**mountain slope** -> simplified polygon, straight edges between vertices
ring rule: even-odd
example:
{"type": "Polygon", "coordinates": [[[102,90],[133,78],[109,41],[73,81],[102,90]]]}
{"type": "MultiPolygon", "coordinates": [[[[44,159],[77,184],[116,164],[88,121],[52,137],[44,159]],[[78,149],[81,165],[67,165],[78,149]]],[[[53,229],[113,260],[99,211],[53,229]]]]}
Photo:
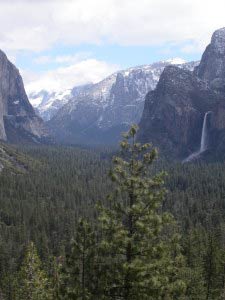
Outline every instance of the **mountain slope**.
{"type": "Polygon", "coordinates": [[[214,157],[216,152],[220,157],[225,148],[225,91],[224,87],[225,79],[225,43],[225,29],[220,29],[213,34],[211,43],[206,49],[202,57],[200,64],[195,68],[194,72],[187,71],[180,68],[167,66],[161,76],[155,91],[149,93],[146,97],[145,105],[140,124],[139,139],[142,142],[152,141],[157,146],[164,152],[175,158],[183,159],[187,157],[194,158],[199,158],[211,152],[214,157]],[[201,147],[202,140],[206,138],[207,135],[206,147],[201,147]]]}
{"type": "MultiPolygon", "coordinates": [[[[115,73],[98,83],[81,88],[78,93],[52,117],[48,124],[54,136],[59,140],[66,143],[83,143],[87,144],[114,143],[119,140],[121,131],[127,130],[131,123],[139,123],[143,109],[145,96],[148,91],[154,89],[163,70],[166,66],[182,61],[178,61],[166,61],[138,67],[132,68],[115,73]]],[[[193,69],[197,62],[179,65],[188,69],[193,69]]]]}
{"type": "Polygon", "coordinates": [[[225,28],[221,28],[221,29],[215,31],[212,36],[211,41],[211,42],[207,47],[204,53],[203,54],[201,61],[199,65],[195,70],[195,75],[202,79],[212,83],[214,82],[216,88],[216,81],[220,80],[224,81],[225,79],[225,28]]]}
{"type": "Polygon", "coordinates": [[[27,172],[30,167],[31,170],[31,163],[34,163],[34,159],[33,161],[29,156],[25,155],[17,150],[11,146],[7,145],[3,143],[0,143],[0,174],[4,171],[16,173],[22,173],[27,172]]]}
{"type": "Polygon", "coordinates": [[[13,142],[32,141],[39,140],[43,137],[47,136],[46,130],[42,121],[35,113],[33,108],[29,101],[25,92],[22,79],[16,67],[9,61],[4,53],[0,50],[0,140],[3,140],[13,142]]]}

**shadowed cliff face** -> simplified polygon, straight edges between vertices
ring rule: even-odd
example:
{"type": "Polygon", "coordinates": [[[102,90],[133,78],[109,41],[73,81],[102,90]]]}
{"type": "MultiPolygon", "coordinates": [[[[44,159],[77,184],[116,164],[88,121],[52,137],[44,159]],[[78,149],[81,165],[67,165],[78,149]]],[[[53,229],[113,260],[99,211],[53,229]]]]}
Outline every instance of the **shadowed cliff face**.
{"type": "Polygon", "coordinates": [[[211,42],[207,47],[204,53],[203,54],[201,61],[198,67],[195,68],[195,75],[204,80],[206,80],[212,83],[213,85],[213,81],[219,82],[218,81],[218,79],[223,79],[221,80],[225,81],[225,27],[214,32],[212,36],[211,42]]]}
{"type": "Polygon", "coordinates": [[[201,137],[202,124],[205,112],[210,110],[212,106],[211,98],[216,101],[220,101],[220,95],[209,89],[207,83],[195,77],[192,73],[173,66],[165,69],[162,75],[155,91],[151,92],[147,95],[143,114],[140,125],[139,139],[144,142],[151,141],[162,149],[162,151],[168,152],[174,157],[184,157],[198,148],[201,137]]]}
{"type": "Polygon", "coordinates": [[[34,111],[29,101],[25,92],[22,79],[16,67],[9,61],[4,53],[0,49],[0,139],[2,140],[14,142],[16,138],[16,140],[20,140],[20,136],[24,139],[32,140],[36,137],[39,138],[46,135],[46,134],[42,120],[36,116],[34,111]]]}
{"type": "Polygon", "coordinates": [[[199,66],[195,68],[194,72],[186,71],[174,66],[167,66],[161,76],[155,91],[151,92],[146,96],[145,105],[140,125],[140,129],[138,139],[142,142],[152,142],[164,152],[175,158],[182,159],[199,149],[200,145],[204,116],[206,112],[212,111],[212,116],[209,129],[210,133],[210,149],[225,149],[225,143],[223,144],[225,133],[225,30],[224,28],[215,32],[212,37],[211,44],[206,48],[199,66]]]}
{"type": "Polygon", "coordinates": [[[211,132],[211,149],[215,151],[215,154],[221,156],[222,153],[225,152],[225,27],[215,31],[212,37],[210,45],[206,49],[203,55],[199,66],[195,69],[194,73],[199,77],[206,81],[212,90],[216,91],[216,93],[221,95],[221,99],[214,104],[212,109],[213,113],[211,132]]]}

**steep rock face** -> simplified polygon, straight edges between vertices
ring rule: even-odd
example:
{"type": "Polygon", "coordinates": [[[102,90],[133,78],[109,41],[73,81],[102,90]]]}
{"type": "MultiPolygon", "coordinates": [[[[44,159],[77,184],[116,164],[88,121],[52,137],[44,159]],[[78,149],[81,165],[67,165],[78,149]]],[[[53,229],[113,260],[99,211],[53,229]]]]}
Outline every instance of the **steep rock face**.
{"type": "Polygon", "coordinates": [[[219,83],[218,79],[223,79],[224,82],[225,78],[225,28],[221,28],[223,29],[216,30],[212,36],[211,41],[211,42],[207,47],[204,53],[203,54],[201,61],[198,67],[196,67],[195,72],[196,76],[197,76],[202,79],[211,82],[215,81],[215,85],[219,83]]]}
{"type": "MultiPolygon", "coordinates": [[[[182,63],[181,59],[177,59],[168,61],[156,63],[149,65],[142,66],[120,71],[113,74],[102,81],[96,84],[89,84],[81,86],[77,86],[72,89],[68,90],[63,90],[59,92],[35,91],[29,94],[29,98],[32,104],[37,110],[40,114],[43,119],[47,121],[51,119],[57,112],[58,110],[72,99],[73,103],[77,103],[76,97],[89,95],[94,99],[91,102],[95,101],[96,105],[101,106],[101,105],[105,106],[111,103],[110,95],[110,91],[112,87],[116,82],[117,74],[124,75],[125,81],[129,81],[129,84],[134,83],[138,86],[138,82],[135,81],[136,77],[136,74],[139,74],[137,80],[144,82],[144,85],[150,86],[151,88],[155,87],[158,81],[159,77],[165,66],[171,63],[182,63]]],[[[146,91],[146,87],[144,91],[146,91]]]]}
{"type": "Polygon", "coordinates": [[[0,50],[0,139],[15,142],[13,141],[19,140],[21,135],[22,140],[40,138],[46,135],[46,131],[43,124],[42,120],[38,117],[36,115],[29,101],[25,92],[22,79],[16,67],[9,61],[4,53],[0,50]]]}
{"type": "MultiPolygon", "coordinates": [[[[196,67],[194,71],[195,75],[207,82],[211,89],[223,95],[225,99],[225,28],[222,28],[215,31],[211,38],[211,42],[208,46],[203,54],[200,64],[196,67]]],[[[224,108],[225,100],[218,102],[214,108],[214,112],[213,125],[216,129],[220,130],[225,129],[225,113],[224,108]]]]}
{"type": "MultiPolygon", "coordinates": [[[[95,89],[94,87],[95,94],[99,94],[100,99],[102,94],[110,94],[110,90],[115,83],[116,79],[116,75],[120,73],[127,79],[129,77],[130,84],[134,83],[134,85],[138,85],[138,81],[137,83],[136,80],[143,82],[143,88],[145,93],[147,85],[154,89],[165,66],[170,64],[174,64],[179,65],[186,69],[191,70],[199,63],[195,62],[185,63],[182,59],[176,58],[170,60],[154,63],[150,65],[147,65],[131,68],[117,72],[111,76],[113,80],[108,81],[108,84],[103,84],[105,90],[101,91],[102,83],[97,83],[95,89]],[[137,73],[139,76],[132,76],[137,73]]],[[[96,84],[91,83],[86,85],[78,86],[73,87],[75,88],[60,91],[34,90],[28,94],[30,101],[36,110],[45,121],[49,121],[54,115],[56,115],[60,108],[75,98],[80,94],[83,94],[88,92],[91,86],[96,84]]],[[[97,103],[101,103],[95,95],[94,97],[97,103]]],[[[104,106],[107,105],[107,100],[104,104],[104,106]]]]}
{"type": "Polygon", "coordinates": [[[206,49],[202,57],[200,64],[195,69],[193,73],[176,67],[166,67],[160,79],[155,91],[149,93],[146,98],[144,110],[140,124],[139,141],[146,142],[152,141],[162,152],[166,153],[175,158],[183,159],[194,153],[199,153],[203,131],[204,116],[207,112],[211,112],[207,120],[207,133],[208,139],[207,151],[212,153],[213,157],[216,154],[220,155],[225,150],[225,28],[215,31],[212,37],[211,43],[206,49]]]}
{"type": "Polygon", "coordinates": [[[197,149],[201,139],[202,124],[205,112],[213,109],[214,101],[220,101],[221,96],[209,88],[207,83],[194,76],[190,71],[183,70],[174,66],[165,68],[155,91],[150,92],[146,97],[145,106],[140,125],[139,139],[144,142],[152,141],[157,146],[174,157],[184,157],[197,149]]]}
{"type": "MultiPolygon", "coordinates": [[[[49,126],[58,140],[68,143],[83,143],[87,144],[110,143],[116,143],[120,137],[121,131],[127,130],[131,123],[139,123],[144,105],[144,99],[147,92],[154,89],[163,70],[167,66],[175,62],[168,61],[132,68],[122,71],[113,74],[97,84],[89,85],[81,89],[67,104],[63,106],[49,122],[49,126]]],[[[188,69],[193,69],[196,63],[181,64],[188,69]]]]}
{"type": "Polygon", "coordinates": [[[203,54],[200,64],[194,71],[196,75],[207,82],[211,89],[222,95],[221,97],[221,101],[217,101],[212,110],[213,112],[213,116],[211,126],[211,150],[219,157],[224,157],[225,143],[225,28],[222,28],[215,31],[211,38],[211,42],[208,46],[203,54]]]}

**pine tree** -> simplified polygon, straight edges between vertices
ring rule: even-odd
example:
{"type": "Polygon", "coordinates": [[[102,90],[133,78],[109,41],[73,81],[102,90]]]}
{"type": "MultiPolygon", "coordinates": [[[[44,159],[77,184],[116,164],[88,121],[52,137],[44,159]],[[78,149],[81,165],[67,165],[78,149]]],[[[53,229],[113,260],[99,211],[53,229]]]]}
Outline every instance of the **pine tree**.
{"type": "Polygon", "coordinates": [[[201,228],[191,230],[187,233],[187,237],[185,239],[184,246],[187,263],[187,269],[186,276],[188,283],[186,292],[188,299],[193,300],[206,300],[206,291],[204,273],[204,259],[206,249],[205,244],[205,231],[201,228]]]}
{"type": "Polygon", "coordinates": [[[217,235],[220,233],[216,230],[213,231],[209,229],[209,231],[206,237],[207,238],[205,248],[206,246],[206,252],[204,256],[204,271],[206,286],[206,300],[213,299],[219,299],[221,295],[222,287],[222,280],[221,276],[223,271],[223,256],[222,258],[223,253],[220,248],[218,240],[219,240],[217,235]]]}
{"type": "Polygon", "coordinates": [[[41,268],[41,262],[38,256],[37,251],[35,247],[33,242],[30,242],[27,248],[24,260],[21,268],[18,275],[17,283],[17,287],[15,291],[15,299],[22,300],[20,299],[33,300],[49,300],[53,299],[52,296],[52,290],[50,286],[50,282],[46,274],[41,268]]]}
{"type": "Polygon", "coordinates": [[[99,204],[100,215],[99,220],[102,233],[102,240],[99,252],[103,255],[102,262],[102,275],[100,279],[103,289],[104,295],[101,299],[147,300],[174,299],[183,299],[185,288],[185,284],[181,278],[181,273],[184,263],[179,242],[179,238],[174,225],[175,223],[173,217],[167,213],[162,213],[161,208],[163,197],[166,191],[162,188],[164,173],[152,175],[150,167],[157,156],[157,151],[152,148],[150,144],[141,145],[135,142],[135,138],[137,131],[137,126],[134,125],[124,137],[124,139],[121,143],[122,153],[122,157],[114,157],[113,161],[114,167],[110,174],[111,178],[115,185],[115,192],[109,196],[109,207],[104,207],[99,204]]]}
{"type": "Polygon", "coordinates": [[[97,271],[95,267],[96,263],[96,239],[95,234],[92,229],[89,223],[85,219],[80,219],[78,223],[77,232],[75,238],[72,242],[71,246],[72,250],[68,256],[64,267],[61,273],[62,280],[61,281],[61,286],[60,299],[72,299],[81,300],[98,299],[95,296],[97,292],[97,286],[96,282],[97,278],[97,271]]]}

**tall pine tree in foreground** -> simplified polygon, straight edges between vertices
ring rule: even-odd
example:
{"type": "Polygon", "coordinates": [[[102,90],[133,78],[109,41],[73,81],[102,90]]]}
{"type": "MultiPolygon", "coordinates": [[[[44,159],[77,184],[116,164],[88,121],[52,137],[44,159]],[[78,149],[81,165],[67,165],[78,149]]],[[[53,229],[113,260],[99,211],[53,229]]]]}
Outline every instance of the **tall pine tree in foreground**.
{"type": "Polygon", "coordinates": [[[111,173],[111,178],[115,185],[115,191],[109,197],[109,203],[108,207],[99,206],[100,214],[99,219],[101,234],[101,242],[99,248],[99,254],[101,257],[101,275],[100,279],[102,290],[102,295],[101,299],[148,300],[173,299],[183,299],[185,293],[186,283],[181,279],[184,266],[184,259],[181,253],[178,235],[173,217],[167,213],[163,213],[161,209],[163,197],[166,191],[162,188],[164,173],[154,175],[151,169],[152,164],[156,158],[157,154],[156,150],[152,148],[150,144],[141,145],[135,141],[137,128],[134,124],[125,136],[121,144],[122,156],[113,158],[114,167],[111,173]]]}
{"type": "Polygon", "coordinates": [[[59,294],[59,299],[66,300],[72,299],[77,300],[93,300],[98,299],[98,290],[97,283],[98,281],[96,264],[97,250],[96,239],[96,235],[88,222],[84,219],[80,219],[78,223],[77,231],[76,235],[71,244],[71,250],[66,259],[66,261],[61,271],[61,276],[59,294]]]}
{"type": "Polygon", "coordinates": [[[52,289],[51,289],[49,280],[46,274],[41,267],[41,262],[38,256],[38,254],[33,242],[28,245],[23,263],[18,275],[17,282],[17,287],[15,290],[15,295],[14,300],[20,300],[24,299],[29,300],[53,300],[52,293],[52,289]]]}

